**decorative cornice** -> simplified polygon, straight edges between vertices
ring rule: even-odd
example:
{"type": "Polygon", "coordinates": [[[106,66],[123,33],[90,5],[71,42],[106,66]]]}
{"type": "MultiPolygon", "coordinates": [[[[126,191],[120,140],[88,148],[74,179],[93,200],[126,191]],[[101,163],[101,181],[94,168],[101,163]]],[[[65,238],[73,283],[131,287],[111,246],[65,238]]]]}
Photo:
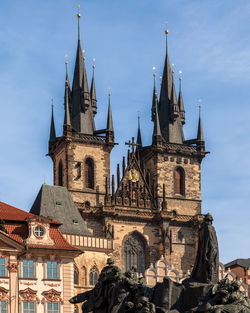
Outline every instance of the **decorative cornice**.
{"type": "Polygon", "coordinates": [[[40,302],[40,301],[37,297],[37,291],[35,291],[29,288],[25,288],[27,289],[20,291],[20,295],[23,300],[26,301],[36,301],[37,304],[41,303],[40,302]]]}
{"type": "Polygon", "coordinates": [[[7,300],[9,303],[9,298],[8,293],[9,291],[3,287],[0,287],[0,301],[5,300],[7,300]]]}
{"type": "Polygon", "coordinates": [[[61,292],[59,292],[54,289],[50,289],[49,291],[45,291],[41,294],[45,297],[42,299],[42,303],[45,303],[45,301],[50,302],[58,302],[62,304],[63,304],[63,301],[61,297],[60,298],[61,292]]]}

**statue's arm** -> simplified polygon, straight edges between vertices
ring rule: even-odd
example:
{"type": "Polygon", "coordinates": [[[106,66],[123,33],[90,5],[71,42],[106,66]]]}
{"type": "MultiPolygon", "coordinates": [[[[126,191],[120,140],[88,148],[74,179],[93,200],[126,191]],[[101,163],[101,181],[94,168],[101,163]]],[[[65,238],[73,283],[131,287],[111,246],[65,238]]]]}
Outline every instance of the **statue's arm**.
{"type": "Polygon", "coordinates": [[[73,304],[78,303],[80,303],[84,301],[89,299],[90,293],[90,291],[86,291],[86,292],[81,293],[73,297],[68,301],[73,304]]]}

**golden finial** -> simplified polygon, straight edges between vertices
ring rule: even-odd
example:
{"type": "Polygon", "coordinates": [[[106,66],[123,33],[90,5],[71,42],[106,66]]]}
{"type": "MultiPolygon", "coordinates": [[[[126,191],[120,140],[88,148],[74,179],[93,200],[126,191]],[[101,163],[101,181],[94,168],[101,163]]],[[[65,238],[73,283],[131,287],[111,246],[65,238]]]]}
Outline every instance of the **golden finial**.
{"type": "Polygon", "coordinates": [[[202,101],[202,99],[198,99],[198,102],[199,114],[201,113],[202,101]]]}
{"type": "Polygon", "coordinates": [[[169,23],[167,21],[165,22],[166,26],[165,34],[167,35],[168,33],[167,24],[169,23]]]}
{"type": "Polygon", "coordinates": [[[111,88],[108,88],[109,92],[108,95],[110,98],[111,94],[111,88]]]}
{"type": "Polygon", "coordinates": [[[78,10],[77,17],[80,18],[81,17],[80,10],[80,5],[77,5],[78,10]]]}
{"type": "Polygon", "coordinates": [[[153,76],[155,79],[156,74],[155,73],[156,67],[154,66],[152,67],[153,71],[153,76]]]}
{"type": "Polygon", "coordinates": [[[96,59],[94,57],[93,60],[93,64],[92,68],[95,69],[95,63],[96,59]]]}
{"type": "Polygon", "coordinates": [[[161,80],[160,86],[162,86],[162,76],[158,77],[160,78],[160,82],[161,80]]]}
{"type": "Polygon", "coordinates": [[[52,110],[54,105],[53,102],[53,96],[51,99],[51,104],[52,110]]]}
{"type": "Polygon", "coordinates": [[[84,53],[87,52],[83,49],[82,51],[83,55],[83,60],[85,60],[85,58],[84,53]]]}
{"type": "Polygon", "coordinates": [[[182,80],[182,72],[183,71],[179,70],[179,76],[180,74],[179,80],[182,80]]]}
{"type": "Polygon", "coordinates": [[[65,62],[66,66],[68,63],[67,59],[68,57],[67,53],[65,56],[65,62]]]}
{"type": "Polygon", "coordinates": [[[172,70],[172,74],[174,74],[175,73],[174,68],[175,64],[172,64],[172,68],[173,66],[172,70]]]}

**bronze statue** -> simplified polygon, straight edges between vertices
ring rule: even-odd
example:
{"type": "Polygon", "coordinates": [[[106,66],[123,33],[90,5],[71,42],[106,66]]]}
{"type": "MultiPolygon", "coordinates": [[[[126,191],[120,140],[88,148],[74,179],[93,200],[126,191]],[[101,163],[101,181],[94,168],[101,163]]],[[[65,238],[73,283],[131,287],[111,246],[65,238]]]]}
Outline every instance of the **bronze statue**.
{"type": "Polygon", "coordinates": [[[107,258],[107,264],[101,272],[97,283],[93,289],[77,295],[69,300],[71,304],[83,302],[82,309],[82,313],[192,313],[196,312],[205,313],[250,313],[250,306],[240,289],[240,283],[237,281],[230,282],[227,278],[218,282],[218,245],[215,230],[212,224],[213,217],[207,213],[200,228],[198,250],[194,268],[192,272],[191,278],[186,280],[181,284],[174,282],[168,277],[164,277],[163,282],[159,282],[153,287],[148,287],[143,283],[143,279],[139,277],[135,267],[124,273],[115,265],[113,259],[107,258]]]}
{"type": "Polygon", "coordinates": [[[201,226],[199,231],[199,235],[198,250],[195,262],[194,267],[191,274],[191,279],[201,283],[215,283],[218,281],[219,259],[218,245],[216,233],[215,229],[212,225],[213,218],[211,214],[205,214],[204,220],[201,226]]]}

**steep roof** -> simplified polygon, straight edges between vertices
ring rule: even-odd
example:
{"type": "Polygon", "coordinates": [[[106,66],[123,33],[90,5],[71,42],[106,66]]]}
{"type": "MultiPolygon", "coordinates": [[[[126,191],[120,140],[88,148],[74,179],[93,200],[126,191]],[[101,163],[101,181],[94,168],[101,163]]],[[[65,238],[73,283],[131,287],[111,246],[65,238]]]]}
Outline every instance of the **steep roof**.
{"type": "Polygon", "coordinates": [[[250,268],[250,258],[246,259],[237,259],[230,262],[224,265],[226,267],[224,268],[232,267],[236,265],[246,268],[250,268]]]}
{"type": "Polygon", "coordinates": [[[79,211],[75,205],[66,187],[58,186],[52,186],[43,184],[31,209],[30,212],[37,215],[41,215],[52,218],[61,222],[60,231],[65,234],[84,235],[91,235],[84,220],[83,219],[79,211]]]}
{"type": "MultiPolygon", "coordinates": [[[[24,244],[24,240],[28,237],[29,233],[28,224],[26,219],[35,217],[35,215],[22,210],[2,202],[0,202],[0,219],[4,220],[5,223],[4,226],[8,233],[0,232],[4,235],[21,244],[24,244]]],[[[52,220],[50,223],[50,236],[54,241],[55,244],[53,246],[49,245],[45,245],[39,244],[40,245],[30,244],[26,244],[31,248],[40,248],[44,249],[44,248],[60,250],[78,250],[68,243],[58,228],[62,224],[52,220]]]]}

